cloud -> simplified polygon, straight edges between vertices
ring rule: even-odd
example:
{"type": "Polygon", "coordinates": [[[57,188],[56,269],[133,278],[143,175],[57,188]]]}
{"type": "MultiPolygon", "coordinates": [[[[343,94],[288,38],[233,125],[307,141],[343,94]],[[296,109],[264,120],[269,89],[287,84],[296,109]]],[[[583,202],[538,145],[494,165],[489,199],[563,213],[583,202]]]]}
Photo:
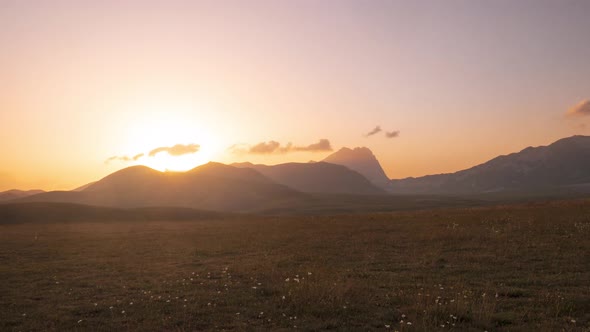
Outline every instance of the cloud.
{"type": "Polygon", "coordinates": [[[200,150],[200,145],[196,144],[189,144],[185,145],[181,144],[177,144],[171,147],[159,147],[152,150],[147,154],[151,157],[155,157],[158,153],[165,152],[172,156],[179,156],[187,154],[195,153],[200,150]]]}
{"type": "Polygon", "coordinates": [[[590,100],[586,99],[587,100],[583,100],[576,105],[569,109],[566,113],[567,116],[590,116],[590,100]]]}
{"type": "Polygon", "coordinates": [[[262,142],[255,145],[251,147],[248,151],[249,153],[256,154],[269,154],[273,153],[279,149],[281,144],[275,141],[270,141],[268,142],[262,142]]]}
{"type": "MultiPolygon", "coordinates": [[[[385,131],[384,133],[386,138],[389,139],[399,137],[400,131],[398,130],[394,130],[396,131],[385,131]]],[[[382,126],[377,125],[377,126],[366,134],[363,136],[368,137],[373,136],[383,131],[381,127],[382,126]]]]}
{"type": "Polygon", "coordinates": [[[289,143],[283,146],[278,142],[273,140],[266,142],[262,142],[252,146],[241,144],[235,144],[228,148],[231,152],[238,154],[283,154],[293,152],[318,152],[331,151],[333,150],[330,142],[328,139],[321,139],[317,142],[306,146],[296,146],[291,143],[289,143]]]}
{"type": "Polygon", "coordinates": [[[382,131],[381,127],[380,126],[376,126],[376,127],[366,134],[364,135],[367,137],[373,136],[374,135],[382,131]]]}
{"type": "Polygon", "coordinates": [[[399,137],[400,133],[400,131],[399,130],[395,130],[397,131],[385,132],[386,139],[387,138],[394,138],[399,137]]]}
{"type": "Polygon", "coordinates": [[[128,162],[132,160],[133,159],[127,156],[112,156],[104,161],[105,164],[109,164],[112,161],[119,161],[128,162]]]}
{"type": "Polygon", "coordinates": [[[292,150],[295,151],[317,152],[332,151],[331,142],[327,139],[320,139],[317,143],[311,144],[305,147],[293,147],[292,150]]]}
{"type": "MultiPolygon", "coordinates": [[[[150,151],[148,155],[152,157],[161,152],[166,152],[170,155],[174,156],[178,156],[191,153],[195,153],[199,150],[200,146],[196,144],[188,144],[186,145],[178,144],[171,147],[159,147],[150,151]]],[[[146,155],[145,153],[140,153],[131,157],[126,155],[120,156],[113,156],[105,160],[104,163],[108,164],[113,161],[129,162],[138,160],[146,155]]]]}

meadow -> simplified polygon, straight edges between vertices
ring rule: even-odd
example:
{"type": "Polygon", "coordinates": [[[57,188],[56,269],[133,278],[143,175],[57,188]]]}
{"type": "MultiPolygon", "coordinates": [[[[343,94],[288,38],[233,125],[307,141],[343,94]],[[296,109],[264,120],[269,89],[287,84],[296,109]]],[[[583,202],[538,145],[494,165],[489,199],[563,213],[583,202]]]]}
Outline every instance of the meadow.
{"type": "Polygon", "coordinates": [[[588,331],[590,327],[590,200],[573,200],[473,208],[455,208],[375,213],[311,216],[239,216],[191,221],[32,222],[0,225],[0,331],[71,330],[97,331],[292,330],[491,331],[588,331]]]}

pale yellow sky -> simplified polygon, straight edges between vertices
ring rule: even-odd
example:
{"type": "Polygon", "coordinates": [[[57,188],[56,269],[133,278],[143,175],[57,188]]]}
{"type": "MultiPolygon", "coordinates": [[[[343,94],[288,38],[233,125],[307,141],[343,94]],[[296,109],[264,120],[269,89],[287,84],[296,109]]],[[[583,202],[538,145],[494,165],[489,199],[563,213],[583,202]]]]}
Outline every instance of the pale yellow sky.
{"type": "Polygon", "coordinates": [[[235,154],[227,150],[234,144],[252,145],[270,141],[306,146],[328,138],[333,148],[366,146],[373,150],[390,178],[456,171],[532,145],[544,145],[573,134],[590,134],[588,117],[565,118],[564,113],[575,104],[590,97],[590,50],[587,2],[554,3],[537,1],[478,3],[467,1],[436,2],[346,1],[159,2],[71,1],[6,2],[0,3],[0,142],[0,189],[72,189],[127,166],[143,164],[160,169],[188,169],[208,161],[270,163],[324,159],[330,152],[295,152],[269,155],[235,154]],[[199,152],[173,157],[164,152],[148,157],[150,150],[178,144],[199,144],[199,152]],[[400,137],[388,139],[382,133],[369,137],[363,136],[378,124],[385,131],[400,130],[400,137]],[[144,153],[137,161],[105,160],[113,156],[134,156],[144,153]]]}

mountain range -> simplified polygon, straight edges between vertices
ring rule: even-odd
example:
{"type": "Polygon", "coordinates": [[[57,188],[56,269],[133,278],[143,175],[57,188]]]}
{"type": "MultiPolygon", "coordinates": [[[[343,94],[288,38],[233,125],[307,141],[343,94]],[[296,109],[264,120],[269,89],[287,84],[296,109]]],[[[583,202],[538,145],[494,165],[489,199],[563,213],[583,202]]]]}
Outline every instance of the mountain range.
{"type": "Polygon", "coordinates": [[[254,170],[246,168],[238,168],[218,163],[211,162],[186,172],[162,172],[143,166],[132,166],[113,173],[79,191],[53,191],[30,196],[17,200],[19,202],[63,202],[92,205],[126,208],[133,208],[151,206],[170,206],[209,210],[226,211],[246,211],[253,207],[270,204],[269,202],[279,203],[302,198],[304,194],[280,184],[275,183],[254,170]]]}
{"type": "Polygon", "coordinates": [[[415,178],[409,178],[398,180],[392,180],[388,188],[389,192],[401,194],[474,194],[517,191],[522,192],[531,192],[565,190],[590,192],[590,136],[574,136],[559,140],[547,146],[529,147],[519,152],[497,157],[485,163],[456,173],[433,175],[415,178]]]}
{"type": "MultiPolygon", "coordinates": [[[[388,179],[377,159],[368,148],[341,149],[320,162],[300,163],[288,163],[270,166],[239,163],[228,165],[212,162],[185,172],[162,172],[143,166],[132,166],[113,173],[101,179],[71,191],[23,191],[13,190],[0,193],[0,201],[5,203],[48,202],[81,204],[119,208],[166,207],[179,207],[204,210],[238,212],[261,211],[281,211],[300,208],[311,210],[329,207],[335,211],[354,207],[373,206],[381,210],[405,200],[398,195],[446,195],[468,197],[475,195],[500,194],[519,192],[531,195],[538,193],[590,193],[590,136],[574,136],[557,141],[549,146],[529,147],[520,152],[498,157],[480,165],[454,173],[393,180],[388,179]]],[[[415,198],[421,202],[438,200],[433,198],[415,198]]]]}
{"type": "Polygon", "coordinates": [[[236,163],[231,165],[236,167],[253,169],[265,176],[278,183],[302,192],[315,193],[367,194],[384,194],[385,190],[379,188],[358,172],[341,165],[333,164],[325,162],[315,162],[311,163],[288,163],[270,166],[266,165],[256,165],[249,163],[236,163]]]}

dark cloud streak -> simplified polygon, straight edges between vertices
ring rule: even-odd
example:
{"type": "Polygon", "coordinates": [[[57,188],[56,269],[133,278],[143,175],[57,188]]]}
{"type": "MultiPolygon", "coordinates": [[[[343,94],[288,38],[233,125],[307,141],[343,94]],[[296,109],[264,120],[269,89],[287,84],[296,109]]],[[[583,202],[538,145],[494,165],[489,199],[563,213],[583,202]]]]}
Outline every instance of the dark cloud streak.
{"type": "MultiPolygon", "coordinates": [[[[399,137],[400,132],[399,130],[396,130],[392,131],[385,131],[384,133],[386,138],[389,139],[399,137]]],[[[375,135],[383,131],[380,125],[377,125],[377,126],[366,134],[363,136],[367,137],[370,137],[375,135]]]]}
{"type": "Polygon", "coordinates": [[[292,147],[291,149],[294,151],[316,152],[332,151],[331,142],[327,139],[320,139],[318,143],[311,144],[305,147],[292,147]]]}
{"type": "Polygon", "coordinates": [[[583,100],[576,105],[569,109],[566,114],[568,116],[590,116],[590,100],[586,99],[587,100],[583,100]]]}
{"type": "Polygon", "coordinates": [[[364,136],[368,137],[372,136],[382,131],[381,127],[380,126],[376,126],[375,128],[370,131],[364,136]]]}
{"type": "Polygon", "coordinates": [[[400,131],[398,130],[396,131],[386,132],[385,134],[386,138],[395,138],[399,137],[400,133],[400,131]]]}
{"type": "Polygon", "coordinates": [[[234,153],[238,153],[242,154],[246,153],[251,154],[284,154],[294,152],[318,152],[333,151],[330,141],[327,139],[321,139],[317,142],[306,146],[296,146],[291,143],[289,143],[283,146],[278,142],[273,140],[266,142],[262,142],[249,147],[241,144],[236,144],[227,149],[234,153]]]}

